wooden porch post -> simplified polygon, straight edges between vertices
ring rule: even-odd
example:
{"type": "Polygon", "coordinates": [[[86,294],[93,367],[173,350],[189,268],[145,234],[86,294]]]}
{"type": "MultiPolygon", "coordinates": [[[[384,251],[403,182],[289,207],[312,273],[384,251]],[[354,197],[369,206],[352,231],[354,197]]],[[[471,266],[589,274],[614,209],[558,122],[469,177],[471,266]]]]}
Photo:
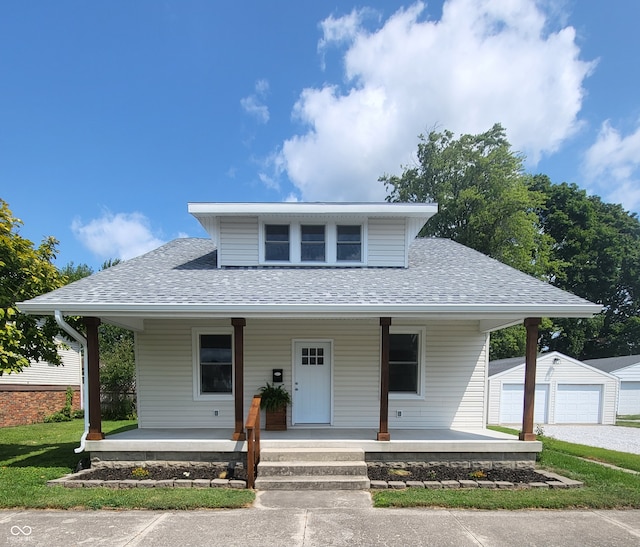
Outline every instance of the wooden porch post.
{"type": "Polygon", "coordinates": [[[533,433],[534,413],[535,387],[536,381],[536,364],[538,348],[538,327],[541,321],[541,318],[527,318],[524,322],[526,329],[526,345],[525,368],[524,400],[523,423],[519,438],[524,441],[535,441],[537,436],[533,433]]]}
{"type": "Polygon", "coordinates": [[[390,441],[390,436],[388,429],[388,406],[389,384],[389,329],[391,322],[391,317],[380,317],[381,335],[381,363],[380,396],[380,425],[377,437],[377,441],[390,441]]]}
{"type": "Polygon", "coordinates": [[[95,317],[85,317],[84,322],[86,329],[88,368],[88,377],[84,380],[88,382],[88,402],[89,430],[87,436],[87,440],[100,440],[104,439],[104,435],[101,429],[101,411],[100,388],[99,352],[98,335],[98,327],[100,324],[100,319],[95,317]]]}
{"type": "Polygon", "coordinates": [[[243,330],[246,325],[246,319],[242,318],[232,318],[231,322],[234,328],[234,356],[233,356],[235,372],[235,395],[234,399],[235,405],[235,427],[232,439],[238,441],[242,441],[246,440],[246,435],[243,426],[243,408],[244,386],[244,349],[243,330]]]}

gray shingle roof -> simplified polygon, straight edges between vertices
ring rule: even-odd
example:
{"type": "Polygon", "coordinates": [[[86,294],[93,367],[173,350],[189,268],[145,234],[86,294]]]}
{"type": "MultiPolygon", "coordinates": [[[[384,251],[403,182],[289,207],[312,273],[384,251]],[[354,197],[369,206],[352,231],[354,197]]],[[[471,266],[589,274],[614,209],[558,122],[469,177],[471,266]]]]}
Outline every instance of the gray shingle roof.
{"type": "Polygon", "coordinates": [[[493,376],[521,365],[525,363],[525,357],[523,356],[521,357],[507,358],[503,359],[490,361],[488,364],[488,376],[491,377],[493,376]]]}
{"type": "Polygon", "coordinates": [[[527,313],[540,309],[543,315],[588,315],[599,309],[585,300],[537,280],[471,249],[445,239],[417,239],[410,245],[409,268],[250,268],[216,269],[216,250],[209,239],[176,239],[145,255],[130,260],[22,304],[20,309],[34,313],[46,313],[58,309],[65,313],[95,311],[180,309],[184,313],[191,309],[245,309],[249,307],[275,306],[284,311],[357,307],[392,311],[399,308],[414,309],[432,313],[458,311],[462,313],[488,308],[494,312],[527,313]]]}
{"type": "Polygon", "coordinates": [[[640,355],[631,355],[616,357],[585,360],[584,362],[595,368],[602,370],[602,371],[610,373],[629,366],[640,364],[640,355]]]}

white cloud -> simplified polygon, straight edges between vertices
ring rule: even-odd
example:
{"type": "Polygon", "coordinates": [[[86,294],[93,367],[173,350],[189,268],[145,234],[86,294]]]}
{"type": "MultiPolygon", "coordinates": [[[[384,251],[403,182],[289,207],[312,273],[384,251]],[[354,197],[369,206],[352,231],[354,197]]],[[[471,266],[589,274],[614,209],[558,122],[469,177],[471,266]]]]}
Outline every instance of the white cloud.
{"type": "Polygon", "coordinates": [[[436,127],[460,133],[481,133],[498,121],[504,126],[515,149],[525,153],[534,165],[543,154],[553,152],[581,126],[578,117],[584,95],[583,82],[595,64],[580,60],[574,29],[568,26],[551,33],[548,29],[555,23],[531,0],[450,0],[444,3],[441,20],[424,20],[424,3],[418,3],[395,13],[376,30],[370,31],[363,27],[362,12],[355,11],[342,18],[328,17],[321,25],[323,32],[318,48],[323,49],[332,44],[343,46],[346,84],[340,82],[303,90],[294,108],[294,116],[304,127],[303,132],[286,140],[279,151],[281,166],[305,200],[382,200],[385,195],[384,186],[376,180],[384,173],[399,173],[402,165],[411,164],[417,145],[417,135],[436,127]]]}
{"type": "Polygon", "coordinates": [[[602,125],[596,141],[587,151],[583,170],[592,190],[609,202],[620,203],[628,210],[640,210],[640,122],[633,133],[623,136],[607,120],[602,125]]]}
{"type": "Polygon", "coordinates": [[[268,93],[269,89],[269,84],[267,80],[261,79],[256,82],[255,87],[255,93],[241,99],[240,104],[246,113],[256,118],[261,123],[266,124],[269,120],[270,116],[268,107],[263,103],[268,93]]]}
{"type": "Polygon", "coordinates": [[[131,213],[122,213],[114,214],[106,211],[100,218],[94,219],[85,224],[79,219],[75,219],[72,223],[71,229],[76,237],[85,246],[97,256],[102,259],[119,258],[124,260],[138,256],[156,248],[165,243],[153,234],[148,219],[142,214],[137,212],[131,213]]]}

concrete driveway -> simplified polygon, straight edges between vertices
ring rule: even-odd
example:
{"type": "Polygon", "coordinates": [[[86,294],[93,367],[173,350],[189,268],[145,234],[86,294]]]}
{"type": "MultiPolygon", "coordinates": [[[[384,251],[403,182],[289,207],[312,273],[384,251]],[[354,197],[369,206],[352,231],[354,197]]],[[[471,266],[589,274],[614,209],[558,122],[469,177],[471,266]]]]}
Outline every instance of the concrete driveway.
{"type": "Polygon", "coordinates": [[[625,427],[605,425],[546,425],[540,425],[544,431],[544,435],[561,440],[580,444],[636,454],[640,455],[640,428],[625,427]]]}

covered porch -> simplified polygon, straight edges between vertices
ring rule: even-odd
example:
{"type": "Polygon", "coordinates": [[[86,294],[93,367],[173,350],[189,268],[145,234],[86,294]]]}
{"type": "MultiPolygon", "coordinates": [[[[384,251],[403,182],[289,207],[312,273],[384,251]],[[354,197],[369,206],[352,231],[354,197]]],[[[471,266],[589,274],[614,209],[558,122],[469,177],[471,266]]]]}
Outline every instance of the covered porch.
{"type": "MultiPolygon", "coordinates": [[[[533,465],[536,455],[542,447],[539,441],[522,441],[511,435],[486,429],[475,430],[443,429],[390,429],[391,440],[384,442],[376,440],[378,430],[365,428],[347,428],[296,427],[283,431],[261,431],[261,448],[292,448],[325,449],[342,448],[363,450],[368,461],[373,461],[480,462],[500,462],[511,465],[533,465]]],[[[190,429],[146,428],[131,430],[111,435],[100,441],[87,441],[87,450],[91,452],[95,464],[113,461],[200,461],[204,462],[238,460],[243,460],[247,451],[247,441],[242,440],[232,441],[233,429],[195,428],[190,429]]]]}

